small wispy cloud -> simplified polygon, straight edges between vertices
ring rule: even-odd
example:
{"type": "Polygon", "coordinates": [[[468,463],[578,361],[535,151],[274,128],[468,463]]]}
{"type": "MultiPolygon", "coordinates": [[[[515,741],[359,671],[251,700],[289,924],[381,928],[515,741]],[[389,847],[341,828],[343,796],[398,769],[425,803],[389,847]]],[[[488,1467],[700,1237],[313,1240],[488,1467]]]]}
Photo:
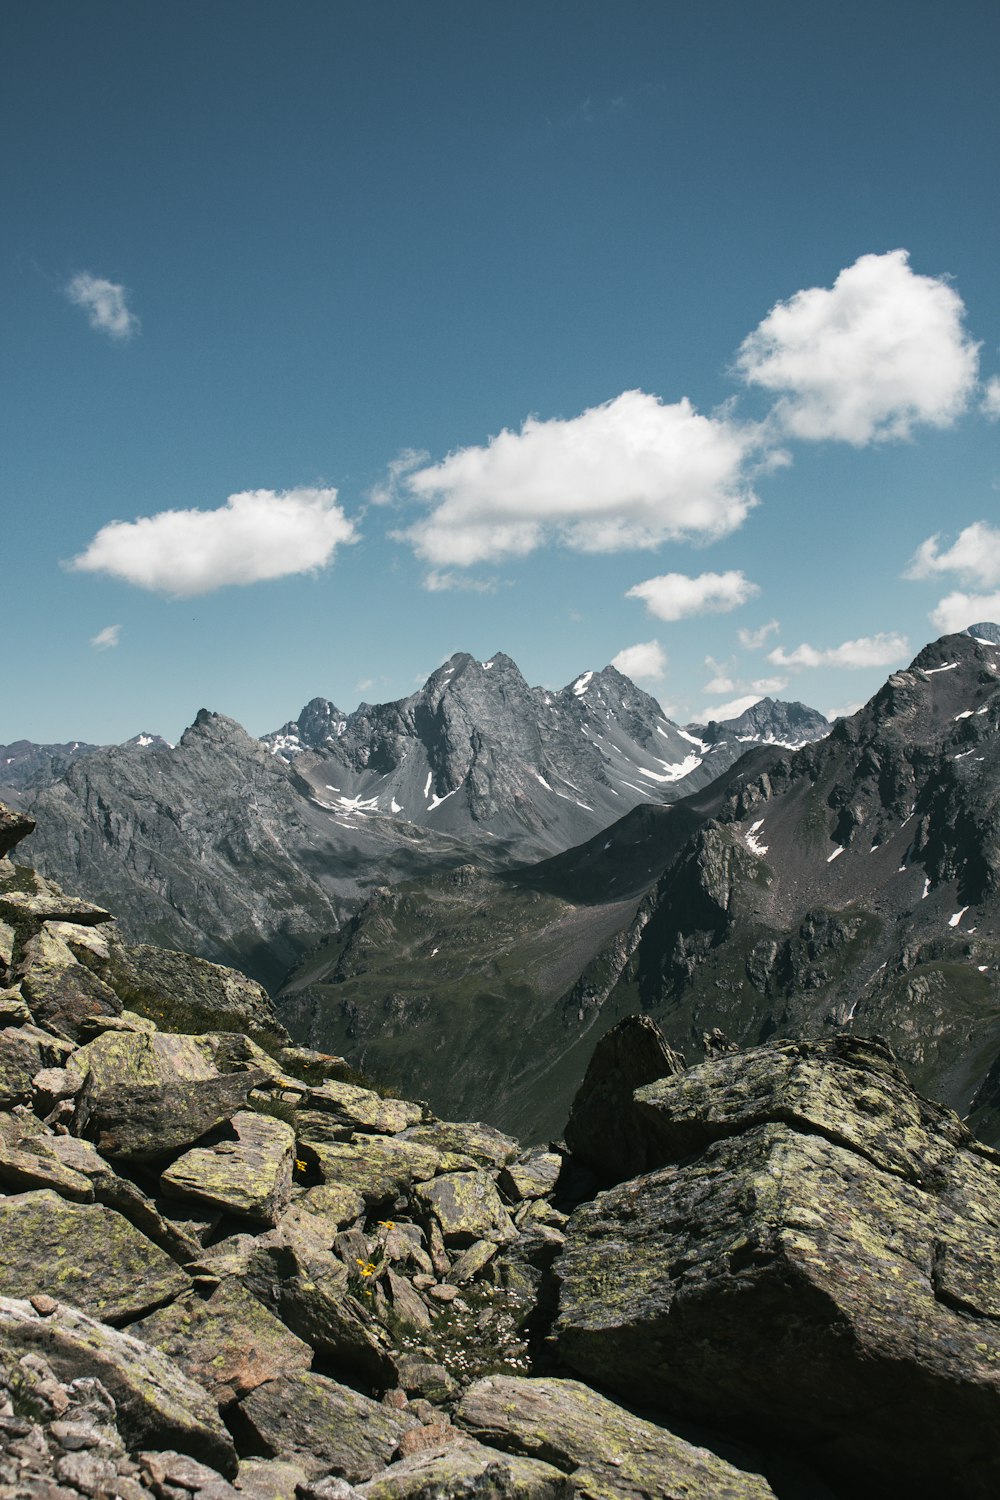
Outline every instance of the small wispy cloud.
{"type": "Polygon", "coordinates": [[[206,594],[226,585],[245,585],[318,570],[330,562],[337,546],[357,540],[356,528],[336,503],[337,490],[301,487],[287,491],[255,490],[231,495],[224,506],[208,511],[194,509],[165,511],[130,522],[114,521],[100,530],[84,551],[65,565],[75,571],[105,573],[146,589],[179,598],[206,594]]]}
{"type": "Polygon", "coordinates": [[[742,628],[738,630],[738,639],[741,647],[745,650],[760,650],[771,636],[777,633],[780,628],[778,620],[774,619],[755,630],[742,628]]]}
{"type": "Polygon", "coordinates": [[[985,385],[981,408],[984,414],[991,420],[1000,420],[1000,377],[994,376],[985,385]]]}
{"type": "Polygon", "coordinates": [[[708,613],[723,613],[732,611],[759,593],[759,587],[747,579],[741,571],[732,570],[724,573],[706,573],[693,577],[678,573],[670,573],[646,580],[627,590],[626,597],[642,599],[651,614],[668,622],[708,613]]]}
{"type": "Polygon", "coordinates": [[[908,653],[907,637],[894,633],[881,633],[874,636],[850,640],[832,648],[817,649],[805,642],[790,652],[779,647],[769,653],[767,660],[778,667],[794,670],[822,667],[857,669],[893,665],[908,653]]]}
{"type": "Polygon", "coordinates": [[[116,647],[120,644],[121,624],[112,624],[104,628],[91,638],[89,644],[95,649],[101,651],[116,647]]]}
{"type": "Polygon", "coordinates": [[[659,642],[655,639],[648,642],[635,644],[620,651],[612,658],[611,665],[628,677],[634,680],[644,679],[659,680],[664,677],[667,667],[667,654],[659,642]]]}
{"type": "Polygon", "coordinates": [[[385,506],[397,503],[400,498],[401,485],[406,476],[429,461],[430,455],[427,451],[407,448],[402,450],[396,458],[387,464],[385,477],[371,488],[368,493],[368,498],[371,503],[380,506],[385,506]]]}
{"type": "Polygon", "coordinates": [[[140,319],[128,308],[126,287],[84,271],[73,276],[63,289],[67,298],[86,312],[90,326],[118,342],[126,342],[140,331],[140,319]]]}
{"type": "Polygon", "coordinates": [[[453,570],[439,570],[435,569],[428,572],[423,581],[424,588],[430,592],[462,591],[489,594],[495,593],[502,586],[509,586],[510,581],[493,578],[481,578],[458,573],[453,570]]]}

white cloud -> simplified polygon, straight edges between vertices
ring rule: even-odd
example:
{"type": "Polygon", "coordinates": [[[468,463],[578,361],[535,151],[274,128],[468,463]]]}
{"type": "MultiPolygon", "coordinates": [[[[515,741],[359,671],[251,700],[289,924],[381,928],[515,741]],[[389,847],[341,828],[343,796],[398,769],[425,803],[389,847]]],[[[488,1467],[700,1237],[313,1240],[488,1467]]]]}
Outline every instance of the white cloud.
{"type": "Polygon", "coordinates": [[[881,633],[875,636],[847,641],[837,647],[819,650],[805,643],[789,653],[779,647],[769,653],[767,659],[776,666],[792,670],[821,667],[860,668],[892,665],[908,652],[907,637],[893,633],[881,633]]]}
{"type": "Polygon", "coordinates": [[[782,430],[795,437],[808,440],[839,439],[859,446],[878,440],[907,437],[917,423],[948,426],[965,407],[977,383],[979,346],[969,338],[963,326],[964,304],[945,279],[915,274],[908,265],[908,251],[896,250],[883,255],[866,254],[839,274],[832,288],[812,287],[775,306],[741,345],[735,366],[746,382],[780,394],[772,416],[782,430]]]}
{"type": "Polygon", "coordinates": [[[761,693],[753,693],[741,696],[721,704],[705,708],[695,721],[704,724],[711,720],[722,721],[737,718],[749,708],[761,701],[761,693]]]}
{"type": "Polygon", "coordinates": [[[738,632],[738,637],[741,647],[746,650],[760,650],[768,639],[780,629],[779,623],[775,618],[770,621],[756,630],[740,628],[738,632]]]}
{"type": "Polygon", "coordinates": [[[984,414],[991,420],[1000,420],[1000,377],[994,376],[986,383],[981,408],[984,414]]]}
{"type": "Polygon", "coordinates": [[[91,638],[89,644],[97,650],[104,650],[118,646],[120,642],[121,624],[113,624],[104,628],[91,638]]]}
{"type": "MultiPolygon", "coordinates": [[[[424,588],[431,592],[462,591],[490,594],[495,593],[500,586],[501,581],[494,578],[478,578],[461,574],[451,569],[433,569],[428,572],[423,581],[424,588]]],[[[505,585],[510,581],[504,580],[505,585]]]]}
{"type": "Polygon", "coordinates": [[[106,334],[114,340],[125,342],[140,330],[140,320],[128,308],[126,287],[86,272],[75,274],[63,290],[69,300],[86,311],[91,327],[106,334]]]}
{"type": "Polygon", "coordinates": [[[938,550],[939,534],[930,537],[919,546],[904,574],[907,579],[918,580],[929,578],[937,574],[953,572],[961,576],[964,582],[989,587],[1000,582],[1000,529],[992,527],[986,521],[978,521],[963,529],[952,546],[944,552],[938,550]]]}
{"type": "Polygon", "coordinates": [[[768,696],[784,691],[788,686],[788,679],[784,677],[768,677],[754,680],[751,685],[754,691],[759,694],[768,696]]]}
{"type": "Polygon", "coordinates": [[[857,701],[840,708],[830,709],[824,711],[826,719],[832,723],[839,718],[847,718],[851,716],[864,706],[864,701],[857,701]]]}
{"type": "Polygon", "coordinates": [[[642,679],[662,679],[665,674],[667,666],[667,654],[656,639],[647,642],[635,644],[620,651],[612,660],[611,665],[627,676],[635,680],[642,679]]]}
{"type": "Polygon", "coordinates": [[[106,573],[147,589],[182,598],[203,594],[229,584],[248,584],[319,569],[330,561],[337,545],[356,541],[355,527],[336,503],[337,490],[300,487],[288,491],[254,490],[231,495],[224,506],[214,510],[170,510],[129,522],[114,521],[100,530],[84,551],[67,565],[74,570],[106,573]]]}
{"type": "Polygon", "coordinates": [[[728,693],[737,691],[737,684],[731,674],[729,667],[725,664],[721,663],[711,656],[706,656],[705,665],[712,674],[711,678],[704,686],[702,690],[707,693],[728,693]]]}
{"type": "Polygon", "coordinates": [[[432,566],[464,566],[501,557],[527,555],[551,540],[584,552],[609,552],[636,547],[651,548],[666,540],[718,538],[739,528],[755,501],[746,470],[752,452],[759,444],[759,430],[697,413],[687,400],[665,405],[657,397],[634,389],[568,420],[527,418],[519,433],[505,429],[485,446],[462,448],[437,464],[410,474],[405,482],[412,495],[435,506],[429,516],[397,534],[432,566]]]}
{"type": "Polygon", "coordinates": [[[942,599],[928,617],[943,634],[954,633],[967,629],[970,625],[984,621],[1000,621],[1000,591],[990,594],[973,594],[954,592],[942,599]]]}
{"type": "Polygon", "coordinates": [[[376,505],[389,505],[397,502],[400,497],[400,490],[406,475],[427,462],[430,456],[426,450],[406,448],[393,460],[387,466],[385,478],[370,489],[368,496],[369,500],[376,505]]]}
{"type": "Polygon", "coordinates": [[[639,583],[628,590],[625,597],[644,599],[650,613],[668,622],[706,613],[725,613],[737,608],[759,592],[758,586],[746,579],[741,571],[729,571],[724,573],[706,573],[693,577],[677,573],[668,573],[639,583]]]}

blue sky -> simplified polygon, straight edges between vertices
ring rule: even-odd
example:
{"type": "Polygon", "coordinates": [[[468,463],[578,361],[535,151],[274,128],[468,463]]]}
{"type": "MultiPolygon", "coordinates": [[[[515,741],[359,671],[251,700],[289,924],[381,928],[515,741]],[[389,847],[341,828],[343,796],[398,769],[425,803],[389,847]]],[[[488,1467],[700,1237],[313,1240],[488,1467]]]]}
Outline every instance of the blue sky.
{"type": "Polygon", "coordinates": [[[213,0],[211,5],[24,0],[5,9],[0,50],[3,169],[0,233],[7,676],[0,738],[119,740],[145,728],[175,739],[201,705],[231,714],[260,734],[322,694],[345,708],[406,694],[453,650],[512,655],[531,682],[556,686],[616,658],[682,722],[769,691],[833,712],[858,703],[941,629],[1000,615],[1000,333],[997,63],[1000,15],[992,0],[828,5],[730,0],[505,0],[505,4],[213,0]]]}

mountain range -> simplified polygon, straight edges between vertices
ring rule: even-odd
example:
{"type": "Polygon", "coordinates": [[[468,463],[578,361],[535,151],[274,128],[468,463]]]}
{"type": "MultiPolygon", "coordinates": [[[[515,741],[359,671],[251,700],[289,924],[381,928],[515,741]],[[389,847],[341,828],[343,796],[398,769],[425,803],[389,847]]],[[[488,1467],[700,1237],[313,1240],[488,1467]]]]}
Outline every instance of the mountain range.
{"type": "Polygon", "coordinates": [[[315,699],[284,728],[257,741],[232,719],[202,710],[175,747],[148,734],[114,747],[11,745],[0,757],[0,796],[40,820],[33,856],[42,873],[113,905],[132,938],[186,948],[238,967],[274,988],[309,949],[338,930],[373,888],[470,864],[488,872],[560,852],[599,831],[631,807],[651,800],[667,802],[712,779],[756,739],[814,737],[830,727],[821,716],[801,705],[763,704],[742,719],[692,732],[667,721],[656,702],[613,668],[584,673],[559,693],[529,687],[512,661],[499,653],[484,664],[458,653],[409,698],[344,714],[325,699],[315,699]]]}

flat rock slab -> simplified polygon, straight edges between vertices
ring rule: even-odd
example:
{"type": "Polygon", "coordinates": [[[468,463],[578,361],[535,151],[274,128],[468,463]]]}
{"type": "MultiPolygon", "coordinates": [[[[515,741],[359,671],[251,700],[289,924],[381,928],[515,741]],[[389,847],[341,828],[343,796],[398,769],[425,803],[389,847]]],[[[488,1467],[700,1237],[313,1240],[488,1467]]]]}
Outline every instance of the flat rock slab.
{"type": "Polygon", "coordinates": [[[484,1166],[498,1169],[519,1155],[522,1148],[517,1140],[486,1124],[478,1123],[436,1121],[411,1128],[406,1133],[406,1138],[429,1146],[442,1154],[468,1158],[484,1166]]]}
{"type": "Polygon", "coordinates": [[[301,1143],[301,1153],[305,1160],[317,1167],[325,1183],[355,1190],[369,1208],[389,1202],[401,1194],[408,1193],[414,1182],[432,1177],[442,1164],[439,1154],[430,1147],[396,1137],[358,1135],[349,1142],[301,1143]]]}
{"type": "Polygon", "coordinates": [[[478,1381],[462,1396],[455,1419],[483,1443],[544,1461],[572,1477],[576,1491],[588,1495],[633,1497],[637,1500],[774,1500],[772,1488],[762,1477],[736,1468],[709,1450],[690,1444],[663,1427],[640,1418],[582,1384],[568,1380],[491,1376],[478,1381]]]}
{"type": "Polygon", "coordinates": [[[438,1220],[446,1245],[468,1245],[480,1240],[491,1240],[498,1243],[507,1243],[517,1238],[517,1231],[498,1194],[493,1180],[486,1171],[448,1173],[417,1186],[415,1197],[438,1220]]]}
{"type": "Polygon", "coordinates": [[[202,1461],[229,1478],[236,1474],[237,1460],[233,1442],[220,1417],[215,1402],[202,1388],[189,1380],[166,1356],[125,1332],[118,1331],[68,1306],[60,1305],[49,1316],[40,1316],[28,1302],[0,1296],[0,1354],[13,1362],[30,1353],[41,1355],[63,1382],[92,1377],[99,1380],[115,1401],[117,1426],[131,1449],[175,1449],[202,1461]]]}
{"type": "Polygon", "coordinates": [[[568,1500],[579,1492],[557,1468],[536,1460],[498,1452],[468,1438],[463,1438],[401,1460],[358,1488],[358,1494],[366,1500],[437,1500],[466,1500],[470,1497],[490,1497],[494,1500],[568,1500]]]}
{"type": "Polygon", "coordinates": [[[266,1225],[273,1225],[290,1202],[295,1141],[293,1129],[283,1121],[247,1110],[234,1113],[229,1124],[236,1137],[207,1147],[194,1148],[180,1157],[161,1175],[160,1184],[166,1196],[188,1199],[266,1225]]]}
{"type": "Polygon", "coordinates": [[[135,1317],[190,1288],[190,1278],[172,1259],[117,1213],[103,1205],[68,1202],[49,1189],[0,1198],[0,1295],[23,1299],[42,1292],[69,1303],[108,1323],[135,1317]]]}
{"type": "Polygon", "coordinates": [[[927,1192],[818,1134],[800,1134],[786,1124],[768,1123],[712,1144],[698,1157],[620,1185],[574,1213],[556,1273],[562,1284],[557,1329],[560,1354],[571,1368],[634,1401],[682,1409],[710,1423],[736,1422],[786,1442],[791,1431],[816,1463],[847,1476],[876,1476],[910,1494],[947,1494],[985,1500],[1000,1488],[1000,1179],[996,1166],[959,1151],[950,1181],[937,1179],[927,1192]]]}
{"type": "Polygon", "coordinates": [[[66,922],[78,925],[95,925],[113,921],[113,913],[84,900],[67,895],[53,887],[46,894],[14,890],[0,891],[0,914],[16,924],[28,920],[37,923],[52,921],[66,922]]]}
{"type": "Polygon", "coordinates": [[[35,963],[21,979],[21,992],[37,1023],[44,1026],[73,1041],[82,1040],[88,1024],[94,1017],[117,1017],[122,1009],[122,1002],[108,984],[75,960],[67,964],[35,963]]]}
{"type": "Polygon", "coordinates": [[[31,1144],[11,1146],[0,1144],[0,1182],[7,1191],[21,1192],[29,1190],[50,1188],[64,1198],[83,1203],[93,1202],[95,1194],[92,1182],[85,1176],[59,1160],[57,1156],[47,1151],[47,1142],[43,1140],[38,1150],[31,1144]]]}
{"type": "Polygon", "coordinates": [[[844,1035],[827,1042],[783,1042],[741,1053],[728,1054],[636,1090],[635,1101],[645,1132],[648,1166],[655,1167],[683,1158],[715,1141],[769,1121],[785,1122],[803,1132],[815,1131],[918,1185],[948,1166],[958,1147],[970,1141],[972,1135],[953,1112],[916,1094],[884,1042],[844,1035]]]}
{"type": "Polygon", "coordinates": [[[376,1092],[343,1082],[328,1080],[323,1085],[310,1089],[309,1102],[313,1108],[329,1113],[342,1123],[359,1130],[366,1130],[381,1134],[395,1134],[421,1122],[425,1113],[421,1105],[393,1098],[383,1098],[376,1092]]]}
{"type": "Polygon", "coordinates": [[[290,1331],[236,1280],[226,1279],[205,1299],[191,1292],[133,1325],[132,1332],[170,1357],[187,1376],[207,1389],[222,1407],[241,1398],[266,1381],[310,1367],[314,1353],[308,1344],[290,1331]]]}
{"type": "Polygon", "coordinates": [[[278,1378],[258,1387],[239,1406],[240,1417],[266,1455],[300,1462],[310,1476],[333,1471],[354,1484],[370,1478],[388,1463],[404,1431],[418,1425],[413,1417],[393,1411],[324,1376],[306,1372],[278,1378]]]}
{"type": "Polygon", "coordinates": [[[134,1006],[169,1030],[180,1029],[196,1032],[224,1026],[284,1044],[290,1040],[262,986],[238,971],[183,952],[146,945],[118,945],[114,955],[114,976],[117,986],[134,994],[134,1006]]]}

